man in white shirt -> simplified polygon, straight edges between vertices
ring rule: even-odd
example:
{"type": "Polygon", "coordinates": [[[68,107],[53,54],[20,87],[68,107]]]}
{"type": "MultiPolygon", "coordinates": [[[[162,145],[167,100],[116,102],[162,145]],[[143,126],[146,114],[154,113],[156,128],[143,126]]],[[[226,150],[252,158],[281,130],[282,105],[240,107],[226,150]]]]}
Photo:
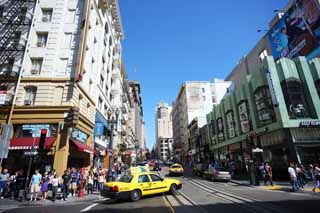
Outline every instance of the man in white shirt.
{"type": "Polygon", "coordinates": [[[294,192],[298,190],[299,189],[298,187],[297,180],[297,176],[296,172],[294,168],[294,164],[292,162],[288,163],[290,164],[288,168],[288,172],[290,177],[290,181],[292,186],[292,189],[294,192]]]}

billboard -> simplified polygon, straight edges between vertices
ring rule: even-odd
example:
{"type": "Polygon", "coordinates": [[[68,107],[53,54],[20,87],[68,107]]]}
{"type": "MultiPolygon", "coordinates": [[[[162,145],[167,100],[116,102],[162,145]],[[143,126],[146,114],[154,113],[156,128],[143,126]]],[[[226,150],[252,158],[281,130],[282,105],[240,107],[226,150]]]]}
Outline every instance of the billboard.
{"type": "Polygon", "coordinates": [[[313,58],[320,55],[320,6],[318,0],[296,0],[293,4],[277,23],[270,31],[268,35],[274,58],[277,59],[281,57],[285,57],[292,58],[298,56],[305,56],[309,59],[313,58]]]}

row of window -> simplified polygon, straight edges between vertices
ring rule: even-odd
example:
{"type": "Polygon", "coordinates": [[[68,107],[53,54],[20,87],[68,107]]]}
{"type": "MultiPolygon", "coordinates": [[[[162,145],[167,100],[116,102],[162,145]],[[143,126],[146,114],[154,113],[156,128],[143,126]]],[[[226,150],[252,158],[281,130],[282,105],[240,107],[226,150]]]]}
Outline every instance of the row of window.
{"type": "MultiPolygon", "coordinates": [[[[307,104],[306,97],[303,88],[304,88],[303,83],[296,79],[289,79],[281,82],[281,86],[285,101],[288,113],[290,119],[315,118],[310,114],[310,109],[307,104]]],[[[276,121],[276,117],[274,109],[274,104],[272,100],[271,94],[268,86],[262,86],[255,91],[254,96],[255,110],[256,108],[258,125],[260,127],[271,123],[276,121]]],[[[232,138],[236,136],[235,131],[236,127],[235,122],[235,116],[233,110],[229,110],[226,114],[226,122],[227,128],[225,132],[225,130],[223,119],[225,118],[220,117],[215,120],[212,120],[209,124],[210,131],[213,135],[217,134],[218,140],[225,140],[225,133],[226,133],[228,138],[232,138]]],[[[246,133],[252,130],[252,125],[250,117],[250,112],[247,99],[238,104],[238,109],[240,124],[240,129],[242,134],[246,133]]],[[[314,82],[319,96],[320,98],[320,80],[314,82]]]]}

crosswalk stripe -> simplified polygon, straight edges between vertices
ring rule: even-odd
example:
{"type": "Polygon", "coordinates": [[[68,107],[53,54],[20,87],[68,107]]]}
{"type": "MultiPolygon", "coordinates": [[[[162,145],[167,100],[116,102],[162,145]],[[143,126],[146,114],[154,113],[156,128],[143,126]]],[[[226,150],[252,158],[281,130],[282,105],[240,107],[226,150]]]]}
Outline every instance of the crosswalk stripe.
{"type": "Polygon", "coordinates": [[[171,205],[176,207],[179,206],[180,206],[180,205],[176,199],[173,197],[175,196],[169,195],[168,194],[167,198],[171,204],[171,205]]]}
{"type": "Polygon", "coordinates": [[[192,203],[191,203],[181,195],[177,195],[177,199],[179,199],[179,200],[183,205],[188,206],[192,206],[192,203]]]}

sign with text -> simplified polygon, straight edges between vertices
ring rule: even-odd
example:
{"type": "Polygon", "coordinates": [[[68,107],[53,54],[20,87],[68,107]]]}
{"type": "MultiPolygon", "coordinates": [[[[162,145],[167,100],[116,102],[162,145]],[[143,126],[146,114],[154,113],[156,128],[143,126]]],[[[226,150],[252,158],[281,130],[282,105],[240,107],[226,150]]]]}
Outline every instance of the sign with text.
{"type": "Polygon", "coordinates": [[[320,127],[320,120],[307,120],[305,121],[301,121],[299,126],[302,127],[308,127],[306,128],[311,127],[320,127]]]}
{"type": "Polygon", "coordinates": [[[4,158],[4,159],[8,157],[9,148],[10,142],[12,131],[12,125],[10,124],[5,124],[2,129],[2,132],[0,140],[0,158],[4,158]]]}
{"type": "Polygon", "coordinates": [[[270,31],[268,35],[274,58],[277,59],[281,57],[286,57],[291,58],[299,56],[305,56],[309,59],[313,58],[320,55],[320,50],[319,43],[320,39],[319,35],[320,25],[320,6],[318,1],[314,0],[295,0],[293,5],[286,12],[281,18],[278,22],[270,31]]]}

